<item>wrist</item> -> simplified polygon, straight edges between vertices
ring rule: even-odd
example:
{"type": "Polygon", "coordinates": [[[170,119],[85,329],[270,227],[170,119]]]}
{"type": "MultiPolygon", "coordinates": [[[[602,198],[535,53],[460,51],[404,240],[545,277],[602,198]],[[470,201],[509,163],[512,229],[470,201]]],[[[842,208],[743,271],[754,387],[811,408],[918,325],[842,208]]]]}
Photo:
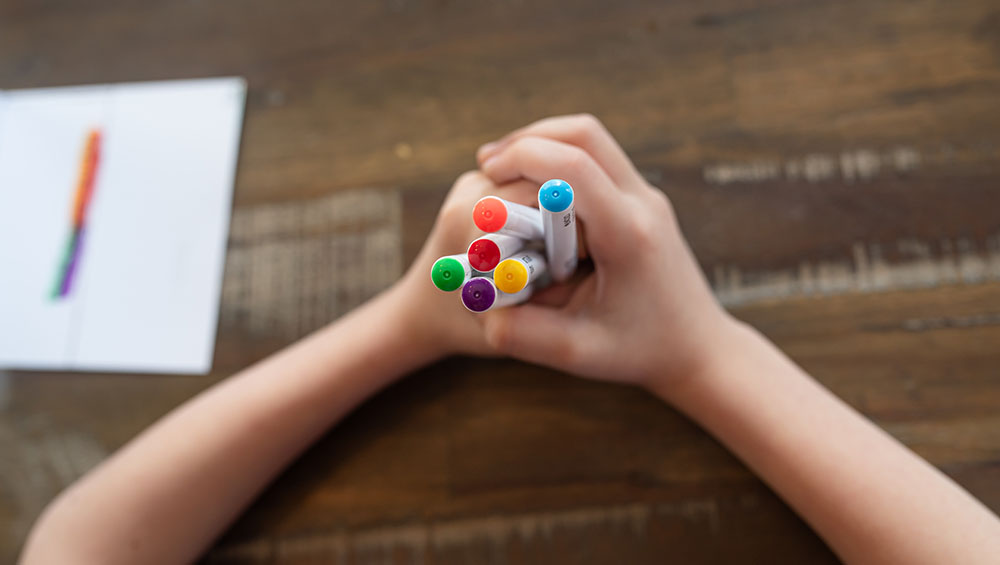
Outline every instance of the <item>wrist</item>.
{"type": "Polygon", "coordinates": [[[369,379],[390,382],[424,365],[435,361],[439,356],[432,343],[420,337],[422,332],[412,330],[416,321],[412,302],[401,287],[401,281],[377,294],[360,306],[337,319],[315,334],[295,346],[299,348],[317,348],[334,356],[324,363],[332,368],[338,366],[346,360],[355,359],[369,379]],[[352,344],[347,351],[343,351],[346,343],[352,344]]]}
{"type": "Polygon", "coordinates": [[[652,393],[668,403],[682,409],[689,399],[696,397],[702,399],[720,389],[716,384],[719,380],[734,376],[741,364],[745,364],[752,355],[753,350],[761,346],[761,336],[753,327],[721,310],[719,319],[711,325],[710,331],[703,332],[708,337],[697,341],[712,344],[693,358],[692,362],[679,374],[671,375],[658,375],[652,379],[647,387],[652,393]]]}
{"type": "Polygon", "coordinates": [[[413,292],[413,282],[408,274],[371,300],[375,317],[380,318],[385,327],[386,339],[392,350],[386,353],[400,356],[411,361],[412,369],[439,360],[447,355],[444,342],[436,331],[429,331],[426,312],[421,309],[422,304],[418,292],[413,292]]]}

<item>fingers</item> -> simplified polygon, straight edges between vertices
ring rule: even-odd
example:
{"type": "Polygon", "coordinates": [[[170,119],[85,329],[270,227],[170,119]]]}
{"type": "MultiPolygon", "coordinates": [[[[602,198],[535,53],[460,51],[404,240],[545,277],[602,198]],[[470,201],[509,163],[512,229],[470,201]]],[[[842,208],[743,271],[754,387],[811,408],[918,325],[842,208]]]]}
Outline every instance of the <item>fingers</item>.
{"type": "Polygon", "coordinates": [[[499,186],[480,171],[469,171],[459,176],[446,197],[438,216],[438,222],[457,230],[463,230],[471,232],[473,228],[472,211],[475,202],[484,196],[493,194],[514,202],[527,205],[534,205],[537,201],[537,195],[538,187],[531,182],[520,179],[514,182],[499,186]]]}
{"type": "Polygon", "coordinates": [[[557,178],[565,179],[573,187],[576,194],[575,205],[577,213],[582,220],[587,223],[588,236],[602,237],[609,234],[627,221],[622,193],[599,165],[581,148],[561,142],[539,137],[528,136],[515,140],[483,164],[483,173],[498,184],[524,179],[534,182],[536,187],[550,179],[557,178]]]}
{"type": "Polygon", "coordinates": [[[498,141],[484,145],[477,150],[477,161],[481,165],[491,157],[502,151],[507,145],[520,138],[530,136],[547,138],[578,147],[589,153],[596,162],[606,171],[610,178],[627,189],[643,185],[642,178],[624,151],[603,124],[595,117],[589,114],[574,115],[546,118],[514,131],[498,141]]]}
{"type": "Polygon", "coordinates": [[[497,184],[480,171],[469,171],[459,177],[445,203],[454,200],[456,205],[467,207],[466,214],[470,220],[472,216],[472,205],[481,198],[488,195],[495,195],[509,201],[525,205],[536,206],[537,200],[538,186],[532,182],[522,179],[503,184],[497,184]]]}
{"type": "Polygon", "coordinates": [[[586,287],[592,276],[594,271],[592,263],[583,260],[571,279],[563,283],[553,284],[535,291],[531,298],[531,303],[552,307],[564,307],[569,305],[574,296],[583,288],[585,293],[588,289],[586,287]]]}
{"type": "Polygon", "coordinates": [[[486,338],[489,344],[500,353],[529,362],[569,370],[574,367],[581,350],[576,323],[561,310],[533,304],[526,304],[513,308],[507,308],[482,314],[482,319],[486,338]]]}
{"type": "MultiPolygon", "coordinates": [[[[510,201],[528,205],[536,204],[538,187],[532,182],[521,179],[501,185],[496,184],[487,176],[480,171],[474,170],[463,173],[458,177],[446,199],[446,204],[456,200],[464,202],[471,200],[473,203],[484,196],[494,194],[510,201]]],[[[467,213],[471,219],[471,207],[467,213]]]]}
{"type": "MultiPolygon", "coordinates": [[[[539,187],[533,182],[521,179],[516,181],[498,186],[492,191],[489,194],[502,198],[508,201],[537,208],[538,194],[539,187]]],[[[470,208],[469,214],[471,218],[472,212],[470,208]]]]}

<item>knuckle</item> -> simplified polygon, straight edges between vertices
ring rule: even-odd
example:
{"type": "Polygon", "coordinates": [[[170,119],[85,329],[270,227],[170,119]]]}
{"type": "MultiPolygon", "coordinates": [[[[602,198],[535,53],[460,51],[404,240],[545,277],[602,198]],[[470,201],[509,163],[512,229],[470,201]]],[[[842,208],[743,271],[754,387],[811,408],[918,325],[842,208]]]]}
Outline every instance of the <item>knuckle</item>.
{"type": "Polygon", "coordinates": [[[655,246],[659,236],[659,230],[658,223],[656,219],[657,215],[647,210],[645,212],[635,215],[634,220],[630,226],[630,234],[635,246],[642,249],[648,249],[655,246]]]}
{"type": "Polygon", "coordinates": [[[564,169],[573,174],[570,176],[584,175],[589,171],[591,164],[590,156],[584,150],[577,147],[573,147],[567,150],[564,165],[564,169]]]}
{"type": "Polygon", "coordinates": [[[579,127],[584,130],[595,132],[601,131],[604,127],[601,121],[594,115],[588,112],[576,114],[575,118],[579,124],[579,127]]]}
{"type": "Polygon", "coordinates": [[[676,216],[675,209],[672,202],[666,194],[658,189],[654,189],[654,193],[657,206],[657,210],[666,223],[676,223],[676,216]]]}
{"type": "Polygon", "coordinates": [[[582,353],[581,348],[577,346],[575,341],[566,341],[561,348],[560,355],[561,355],[564,366],[569,367],[579,367],[582,353]]]}
{"type": "Polygon", "coordinates": [[[569,339],[565,335],[553,340],[550,345],[550,349],[548,353],[551,357],[559,366],[566,367],[573,367],[577,366],[581,358],[582,350],[577,344],[577,340],[569,339]]]}
{"type": "Polygon", "coordinates": [[[453,186],[453,191],[465,191],[470,189],[468,188],[478,185],[482,175],[482,173],[477,170],[470,170],[461,174],[456,180],[453,186]]]}
{"type": "Polygon", "coordinates": [[[592,114],[578,114],[573,117],[570,137],[571,136],[575,142],[581,145],[587,145],[601,136],[604,131],[604,125],[592,114]]]}
{"type": "Polygon", "coordinates": [[[672,204],[669,198],[662,190],[652,187],[650,187],[650,192],[652,196],[652,204],[656,211],[663,213],[664,212],[672,212],[673,208],[672,204]]]}
{"type": "Polygon", "coordinates": [[[464,216],[466,209],[461,203],[454,200],[450,200],[443,205],[439,214],[442,221],[448,224],[454,224],[464,216]]]}
{"type": "Polygon", "coordinates": [[[485,338],[488,344],[496,351],[503,354],[509,354],[513,353],[513,343],[510,325],[507,320],[507,316],[497,313],[485,315],[483,331],[485,338]]]}
{"type": "Polygon", "coordinates": [[[459,242],[467,232],[466,220],[468,213],[468,206],[461,206],[456,203],[447,203],[440,209],[436,225],[436,232],[447,241],[452,241],[459,242]]]}
{"type": "Polygon", "coordinates": [[[505,151],[506,153],[513,154],[516,158],[527,152],[530,152],[535,143],[531,137],[526,136],[524,137],[519,137],[513,140],[505,151]]]}
{"type": "Polygon", "coordinates": [[[484,185],[482,172],[471,170],[463,173],[457,178],[447,195],[442,206],[442,214],[449,213],[454,208],[469,208],[471,199],[478,198],[484,185]]]}

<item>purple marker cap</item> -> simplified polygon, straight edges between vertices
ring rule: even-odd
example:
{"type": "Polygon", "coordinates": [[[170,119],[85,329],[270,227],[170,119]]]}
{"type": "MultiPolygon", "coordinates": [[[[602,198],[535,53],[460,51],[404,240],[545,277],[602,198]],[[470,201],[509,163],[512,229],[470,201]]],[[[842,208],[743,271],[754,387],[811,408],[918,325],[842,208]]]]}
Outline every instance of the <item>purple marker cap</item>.
{"type": "Polygon", "coordinates": [[[497,292],[493,282],[484,277],[477,277],[466,282],[462,289],[462,300],[465,307],[472,312],[479,313],[489,310],[495,302],[497,292]]]}
{"type": "Polygon", "coordinates": [[[71,291],[80,257],[82,249],[85,230],[81,227],[76,230],[71,244],[72,248],[68,264],[66,268],[59,294],[60,297],[66,297],[71,291]]]}

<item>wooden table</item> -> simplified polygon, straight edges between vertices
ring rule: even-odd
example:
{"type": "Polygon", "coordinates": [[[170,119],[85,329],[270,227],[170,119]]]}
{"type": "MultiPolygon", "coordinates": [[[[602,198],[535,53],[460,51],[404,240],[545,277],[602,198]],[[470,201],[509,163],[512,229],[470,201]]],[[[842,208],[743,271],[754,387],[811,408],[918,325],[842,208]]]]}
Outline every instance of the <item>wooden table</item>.
{"type": "MultiPolygon", "coordinates": [[[[0,4],[0,88],[235,75],[247,76],[250,85],[214,374],[209,377],[0,373],[0,562],[14,558],[33,519],[55,493],[166,411],[209,385],[347,310],[396,278],[419,247],[446,189],[459,173],[473,166],[475,147],[540,116],[589,110],[603,119],[649,179],[672,197],[692,246],[721,298],[735,314],[757,326],[828,387],[1000,511],[1000,9],[995,2],[820,2],[799,0],[680,2],[483,2],[388,0],[353,4],[298,1],[94,2],[3,0],[0,4]],[[351,275],[336,266],[358,265],[351,275]]],[[[453,359],[422,370],[366,404],[287,471],[208,554],[206,562],[496,563],[830,562],[836,559],[816,536],[748,470],[696,426],[641,391],[583,381],[515,362],[453,359]]]]}

